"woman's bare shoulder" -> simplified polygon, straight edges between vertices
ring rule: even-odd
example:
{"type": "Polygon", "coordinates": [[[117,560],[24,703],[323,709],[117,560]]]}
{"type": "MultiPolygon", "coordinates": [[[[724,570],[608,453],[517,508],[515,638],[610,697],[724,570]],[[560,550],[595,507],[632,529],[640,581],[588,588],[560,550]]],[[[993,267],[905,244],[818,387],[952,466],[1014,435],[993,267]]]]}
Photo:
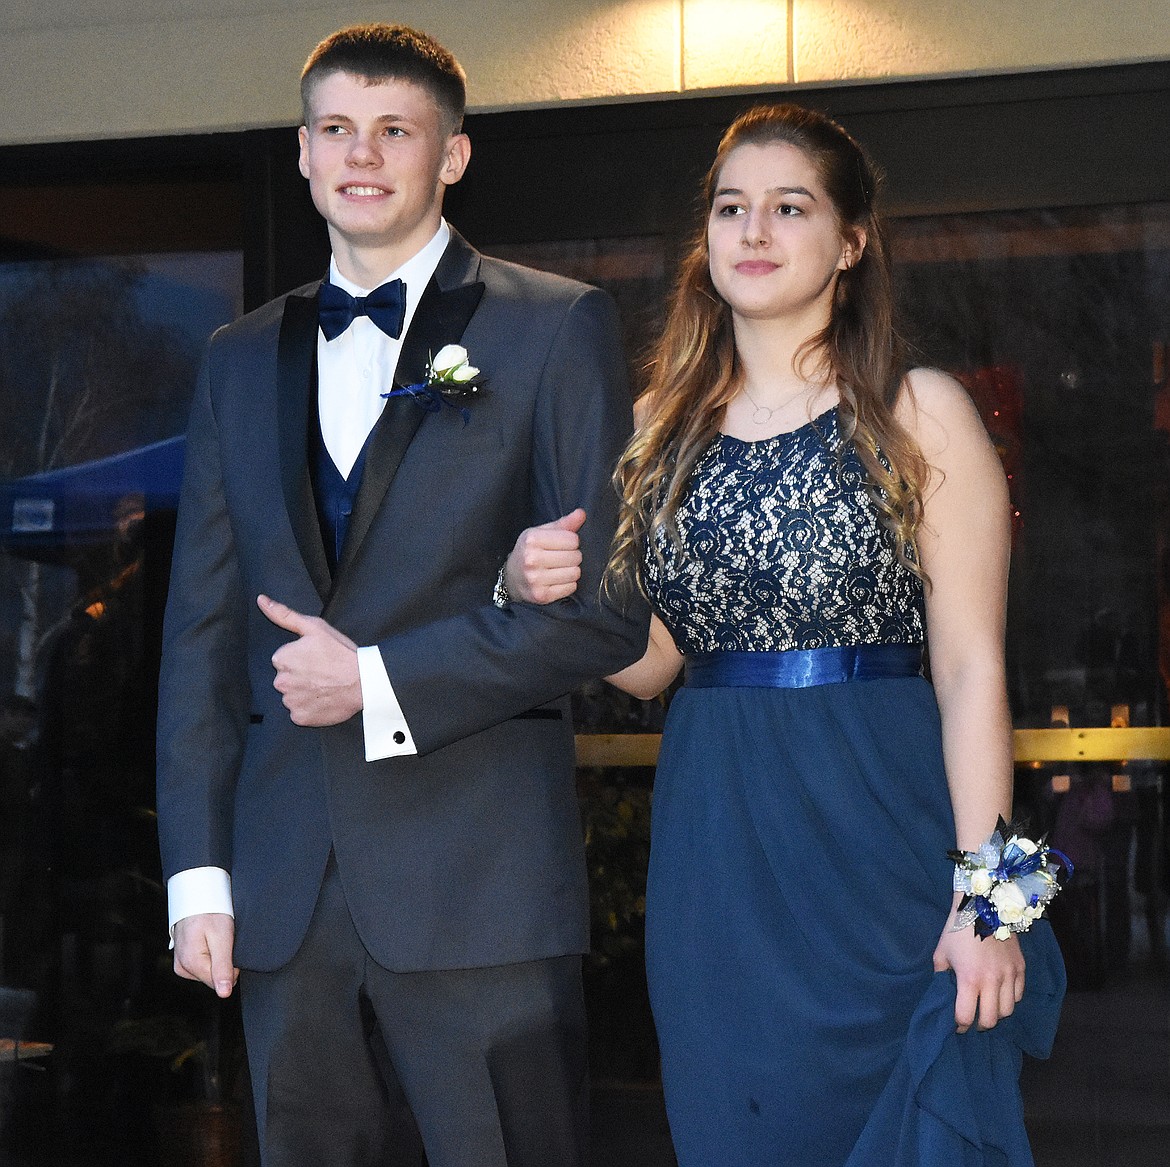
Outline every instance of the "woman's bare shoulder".
{"type": "Polygon", "coordinates": [[[973,401],[964,386],[952,376],[937,369],[921,367],[913,369],[906,374],[895,411],[899,422],[913,435],[927,461],[931,463],[956,445],[963,446],[973,442],[983,445],[988,443],[987,435],[973,401]]]}

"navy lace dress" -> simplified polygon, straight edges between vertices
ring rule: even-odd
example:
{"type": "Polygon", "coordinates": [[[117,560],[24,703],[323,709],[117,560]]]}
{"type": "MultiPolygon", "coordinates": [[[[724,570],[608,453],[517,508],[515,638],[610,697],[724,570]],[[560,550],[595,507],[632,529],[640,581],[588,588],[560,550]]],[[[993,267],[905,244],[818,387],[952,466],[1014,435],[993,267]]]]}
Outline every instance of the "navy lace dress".
{"type": "Polygon", "coordinates": [[[1025,934],[1028,994],[1013,1016],[989,1032],[954,1033],[954,974],[932,972],[932,955],[950,909],[954,832],[933,689],[916,671],[923,632],[923,587],[893,556],[891,539],[878,523],[860,462],[838,435],[835,409],[795,432],[753,443],[718,435],[697,465],[679,520],[683,554],[661,539],[662,562],[647,556],[647,585],[653,604],[689,661],[688,681],[671,703],[656,782],[647,913],[647,963],[671,1129],[681,1167],[1023,1167],[1031,1163],[1018,1088],[1021,1051],[1044,1057],[1050,1048],[1064,987],[1063,966],[1047,921],[1025,934]],[[803,674],[827,658],[835,670],[857,645],[864,660],[900,660],[895,668],[781,684],[708,677],[711,662],[780,660],[803,674]]]}

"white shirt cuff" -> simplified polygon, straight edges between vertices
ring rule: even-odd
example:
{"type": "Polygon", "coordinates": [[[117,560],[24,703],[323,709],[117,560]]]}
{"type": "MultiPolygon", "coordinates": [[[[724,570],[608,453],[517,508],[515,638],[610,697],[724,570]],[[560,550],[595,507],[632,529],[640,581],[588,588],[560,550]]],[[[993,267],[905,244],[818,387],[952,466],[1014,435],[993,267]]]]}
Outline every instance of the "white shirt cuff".
{"type": "Polygon", "coordinates": [[[363,705],[362,717],[365,748],[365,760],[372,761],[391,757],[417,754],[417,749],[402,710],[389,679],[381,653],[377,646],[358,647],[357,654],[363,705]]]}
{"type": "Polygon", "coordinates": [[[182,870],[167,880],[169,932],[173,943],[174,929],[177,922],[189,916],[208,913],[221,913],[234,917],[230,874],[222,868],[210,866],[182,870]]]}

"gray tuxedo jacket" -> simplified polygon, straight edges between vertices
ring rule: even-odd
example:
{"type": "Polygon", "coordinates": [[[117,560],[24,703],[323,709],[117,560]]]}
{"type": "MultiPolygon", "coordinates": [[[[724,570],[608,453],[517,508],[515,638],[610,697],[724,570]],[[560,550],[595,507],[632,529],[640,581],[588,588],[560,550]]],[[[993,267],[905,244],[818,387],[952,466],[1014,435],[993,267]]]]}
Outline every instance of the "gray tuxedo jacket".
{"type": "Polygon", "coordinates": [[[165,631],[158,734],[158,809],[164,874],[211,864],[230,871],[236,914],[236,964],[270,970],[292,958],[307,928],[330,850],[334,852],[354,920],[373,957],[393,971],[472,967],[585,951],[588,943],[588,908],[567,693],[577,682],[622,668],[645,651],[648,615],[639,600],[620,610],[598,590],[617,513],[610,473],[632,423],[614,307],[604,292],[479,255],[454,233],[405,338],[395,381],[421,382],[429,356],[448,343],[463,343],[482,376],[467,425],[455,408],[428,412],[413,398],[392,398],[371,441],[342,559],[329,575],[308,476],[308,420],[315,405],[316,284],[289,293],[217,332],[211,340],[192,410],[165,631]],[[266,621],[254,602],[259,592],[326,619],[360,645],[377,644],[419,750],[419,755],[366,763],[360,715],[334,728],[295,727],[273,686],[272,654],[290,636],[266,621]],[[495,577],[519,531],[582,505],[590,514],[582,532],[583,576],[575,597],[547,607],[491,605],[495,577]]]}

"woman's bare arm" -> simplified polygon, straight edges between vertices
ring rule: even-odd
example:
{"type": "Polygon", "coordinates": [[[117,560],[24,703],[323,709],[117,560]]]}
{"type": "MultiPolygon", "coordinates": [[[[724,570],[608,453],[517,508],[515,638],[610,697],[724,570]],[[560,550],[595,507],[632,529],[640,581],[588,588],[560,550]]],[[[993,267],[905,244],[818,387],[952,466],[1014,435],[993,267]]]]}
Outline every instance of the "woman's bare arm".
{"type": "MultiPolygon", "coordinates": [[[[959,849],[974,850],[991,836],[999,816],[1010,817],[1013,779],[1012,728],[1006,689],[1004,644],[1010,535],[1010,511],[1005,477],[998,457],[966,392],[952,379],[932,370],[915,370],[900,404],[900,419],[916,437],[930,468],[918,545],[921,564],[929,580],[925,607],[932,676],[940,709],[944,759],[959,849]]],[[[1012,1012],[1024,989],[1024,961],[1016,938],[980,940],[971,928],[954,932],[948,919],[935,953],[935,969],[953,969],[957,979],[956,1023],[961,1032],[974,1023],[985,1030],[1012,1012]]]]}

